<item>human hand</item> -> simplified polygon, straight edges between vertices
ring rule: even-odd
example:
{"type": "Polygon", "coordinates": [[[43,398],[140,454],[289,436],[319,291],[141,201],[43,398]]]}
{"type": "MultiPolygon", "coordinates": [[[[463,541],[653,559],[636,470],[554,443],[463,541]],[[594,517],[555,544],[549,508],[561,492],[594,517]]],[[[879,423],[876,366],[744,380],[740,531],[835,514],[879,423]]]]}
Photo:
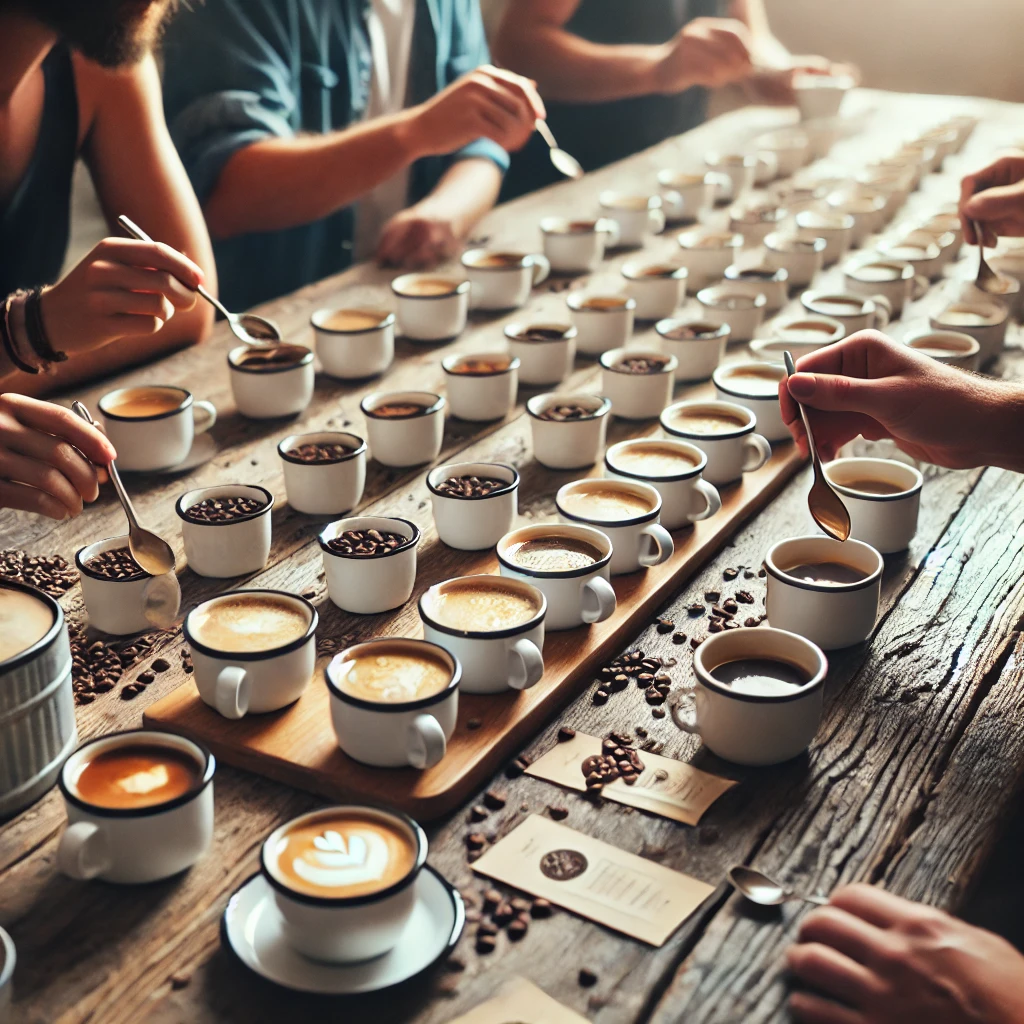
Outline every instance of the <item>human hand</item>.
{"type": "Polygon", "coordinates": [[[382,230],[375,257],[380,265],[419,269],[432,267],[456,255],[461,243],[450,218],[432,210],[428,199],[400,211],[389,220],[382,230]]]}
{"type": "Polygon", "coordinates": [[[15,394],[2,394],[0,398],[0,506],[34,512],[59,520],[82,512],[83,503],[96,500],[102,471],[98,469],[117,457],[111,442],[99,431],[61,406],[15,394]]]}
{"type": "Polygon", "coordinates": [[[835,891],[828,906],[813,910],[802,923],[797,943],[788,950],[787,959],[791,973],[815,992],[794,991],[789,1004],[794,1019],[802,1024],[903,1024],[908,1021],[936,1024],[1020,1024],[1024,1019],[1024,958],[1005,940],[932,908],[914,903],[867,885],[851,885],[835,891]]]}
{"type": "Polygon", "coordinates": [[[662,49],[662,54],[654,69],[654,91],[661,93],[676,93],[696,85],[712,88],[724,86],[747,78],[752,72],[751,35],[746,25],[735,19],[712,17],[700,17],[688,22],[662,49]]]}
{"type": "Polygon", "coordinates": [[[959,211],[965,240],[970,244],[979,244],[972,224],[976,221],[982,227],[985,246],[995,246],[999,235],[1014,236],[1024,235],[1024,155],[1005,155],[978,171],[962,178],[959,211]]]}
{"type": "Polygon", "coordinates": [[[794,82],[797,76],[803,74],[829,75],[835,77],[847,77],[857,84],[860,79],[860,72],[854,65],[834,63],[824,57],[813,55],[793,56],[785,67],[760,69],[753,72],[744,84],[757,102],[778,105],[793,105],[796,101],[794,82]]]}

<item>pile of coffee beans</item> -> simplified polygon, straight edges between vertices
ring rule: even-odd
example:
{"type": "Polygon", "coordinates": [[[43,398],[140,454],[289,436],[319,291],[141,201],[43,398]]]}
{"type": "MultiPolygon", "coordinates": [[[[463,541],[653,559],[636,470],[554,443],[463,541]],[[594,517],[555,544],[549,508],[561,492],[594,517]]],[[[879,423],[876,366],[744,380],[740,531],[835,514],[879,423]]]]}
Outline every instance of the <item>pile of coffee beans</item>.
{"type": "Polygon", "coordinates": [[[493,492],[509,486],[509,482],[493,478],[466,475],[449,478],[437,485],[436,490],[439,494],[461,498],[474,498],[485,497],[493,492]]]}
{"type": "Polygon", "coordinates": [[[304,463],[316,464],[331,463],[343,461],[357,449],[342,443],[309,443],[300,445],[288,450],[286,456],[304,463]]]}
{"type": "Polygon", "coordinates": [[[374,557],[388,554],[407,542],[407,538],[393,532],[371,529],[346,531],[327,542],[327,546],[331,551],[344,556],[367,557],[374,557]]]}
{"type": "Polygon", "coordinates": [[[594,409],[579,404],[567,403],[549,407],[538,414],[539,419],[559,422],[580,420],[593,417],[595,413],[594,409]]]}
{"type": "Polygon", "coordinates": [[[264,501],[252,497],[232,496],[205,499],[189,507],[184,514],[186,518],[197,523],[224,523],[252,516],[263,510],[267,506],[264,501]]]}
{"type": "MultiPolygon", "coordinates": [[[[72,684],[76,705],[92,703],[98,695],[112,691],[121,680],[125,671],[148,655],[171,631],[155,631],[120,641],[89,640],[83,624],[69,619],[69,636],[72,655],[72,684]]],[[[142,682],[141,686],[127,694],[123,692],[134,686],[131,682],[121,690],[122,699],[131,699],[155,678],[155,674],[168,670],[171,666],[165,659],[156,658],[151,667],[151,672],[141,673],[136,682],[142,682]]],[[[185,671],[191,672],[190,660],[185,671]]]]}
{"type": "Polygon", "coordinates": [[[140,579],[148,575],[136,562],[127,546],[105,551],[93,556],[83,563],[91,573],[109,580],[126,581],[140,579]]]}
{"type": "Polygon", "coordinates": [[[665,358],[654,357],[630,356],[619,361],[615,366],[616,370],[626,373],[638,375],[654,374],[663,371],[668,362],[665,358]]]}
{"type": "Polygon", "coordinates": [[[604,786],[620,778],[628,785],[634,785],[645,766],[633,744],[633,736],[624,732],[611,732],[602,742],[602,754],[589,756],[581,763],[581,769],[584,776],[588,793],[592,795],[600,795],[604,786]]]}
{"type": "Polygon", "coordinates": [[[60,555],[30,555],[23,550],[10,549],[0,551],[0,578],[28,584],[56,599],[73,587],[78,581],[78,573],[60,555]]]}
{"type": "Polygon", "coordinates": [[[504,929],[510,941],[520,941],[525,937],[533,920],[551,917],[554,908],[548,900],[541,898],[533,899],[523,896],[506,899],[498,889],[488,889],[482,895],[482,910],[478,911],[472,908],[467,913],[467,922],[472,918],[477,925],[475,948],[478,953],[489,954],[495,950],[499,933],[504,929]]]}

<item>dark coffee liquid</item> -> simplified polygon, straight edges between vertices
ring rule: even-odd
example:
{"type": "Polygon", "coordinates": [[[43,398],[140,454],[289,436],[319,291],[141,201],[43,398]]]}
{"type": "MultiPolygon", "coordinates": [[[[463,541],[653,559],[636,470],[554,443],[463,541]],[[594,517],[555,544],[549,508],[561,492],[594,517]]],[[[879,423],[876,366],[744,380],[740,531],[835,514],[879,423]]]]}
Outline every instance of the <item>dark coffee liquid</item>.
{"type": "Polygon", "coordinates": [[[651,266],[641,269],[637,275],[639,277],[661,278],[670,277],[675,274],[678,268],[669,266],[651,266]]]}
{"type": "Polygon", "coordinates": [[[531,342],[546,342],[563,340],[568,332],[568,328],[556,327],[546,327],[539,326],[528,328],[517,335],[515,340],[531,342]]]}
{"type": "Polygon", "coordinates": [[[479,357],[468,357],[451,367],[450,373],[461,375],[490,375],[507,371],[510,365],[510,360],[506,357],[493,358],[479,357]]]}
{"type": "Polygon", "coordinates": [[[880,495],[889,495],[901,493],[908,489],[884,480],[864,478],[848,481],[837,481],[841,486],[864,493],[880,495]]]}
{"type": "Polygon", "coordinates": [[[694,324],[679,325],[664,332],[663,337],[670,340],[685,340],[708,339],[716,337],[720,332],[720,328],[710,324],[696,323],[694,324]]]}
{"type": "Polygon", "coordinates": [[[740,693],[763,696],[784,696],[790,694],[810,681],[810,677],[802,668],[786,661],[763,658],[750,658],[726,662],[710,670],[711,677],[716,681],[740,693]]]}
{"type": "Polygon", "coordinates": [[[100,807],[124,809],[155,806],[177,798],[196,788],[201,780],[202,771],[196,760],[180,749],[141,742],[135,745],[125,745],[106,750],[89,760],[82,769],[72,787],[84,802],[100,807]]]}
{"type": "Polygon", "coordinates": [[[498,268],[517,268],[523,265],[525,257],[521,254],[500,252],[482,254],[473,258],[469,263],[470,266],[493,269],[498,268]]]}
{"type": "Polygon", "coordinates": [[[237,367],[249,370],[277,370],[289,366],[298,366],[309,355],[310,350],[302,346],[283,344],[263,349],[250,349],[239,356],[234,362],[237,367]]]}
{"type": "Polygon", "coordinates": [[[845,563],[827,561],[818,563],[802,563],[782,570],[788,575],[805,582],[828,586],[843,586],[859,583],[866,579],[868,574],[845,563]]]}
{"type": "Polygon", "coordinates": [[[382,418],[401,418],[422,415],[428,411],[426,406],[409,402],[389,402],[368,410],[370,415],[382,418]]]}
{"type": "Polygon", "coordinates": [[[597,296],[584,300],[581,304],[581,309],[592,310],[602,310],[600,311],[622,309],[626,307],[627,303],[627,299],[616,297],[603,297],[597,296]]]}

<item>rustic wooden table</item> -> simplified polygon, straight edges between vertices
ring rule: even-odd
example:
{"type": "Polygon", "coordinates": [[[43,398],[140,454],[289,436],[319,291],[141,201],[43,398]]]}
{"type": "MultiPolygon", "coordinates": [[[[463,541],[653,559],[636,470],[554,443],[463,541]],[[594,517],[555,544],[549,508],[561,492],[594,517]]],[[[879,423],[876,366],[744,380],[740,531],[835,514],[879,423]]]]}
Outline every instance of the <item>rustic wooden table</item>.
{"type": "MultiPolygon", "coordinates": [[[[441,969],[382,997],[339,1002],[282,992],[248,973],[220,946],[219,921],[229,895],[256,869],[259,843],[276,824],[317,804],[317,798],[224,766],[217,771],[215,848],[183,878],[135,889],[73,882],[57,873],[53,857],[65,814],[55,792],[0,829],[0,919],[17,943],[16,1019],[34,1022],[328,1021],[358,1013],[380,1020],[446,1021],[482,1001],[508,976],[525,975],[567,1005],[598,1021],[761,1021],[785,1019],[782,955],[805,908],[752,914],[722,881],[728,865],[748,861],[801,889],[826,892],[840,883],[865,879],[916,899],[955,909],[979,871],[1024,767],[1024,649],[1020,633],[1024,612],[1024,486],[1019,476],[994,470],[953,473],[927,470],[918,535],[907,554],[887,560],[879,625],[871,643],[833,656],[826,718],[810,755],[775,769],[746,771],[716,761],[666,719],[656,720],[638,690],[625,691],[601,708],[584,692],[558,720],[593,734],[642,723],[670,754],[742,781],[695,827],[685,827],[607,802],[602,808],[530,777],[480,781],[507,791],[508,804],[478,828],[498,837],[552,802],[568,806],[567,824],[719,886],[707,904],[657,951],[564,912],[534,924],[524,940],[484,957],[473,952],[472,926],[456,951],[464,970],[441,969]],[[585,965],[599,974],[594,988],[580,988],[576,974],[585,965]]],[[[218,406],[217,455],[185,476],[151,477],[135,499],[147,522],[181,544],[172,500],[186,488],[226,480],[257,480],[284,496],[275,445],[282,425],[246,421],[236,416],[223,361],[231,339],[221,325],[210,344],[120,376],[115,385],[155,382],[183,384],[218,406]]],[[[930,209],[957,196],[957,175],[1024,131],[1019,107],[994,102],[865,92],[852,99],[847,123],[857,132],[836,147],[829,162],[843,175],[953,112],[971,111],[983,119],[966,152],[928,179],[907,210],[930,209]]],[[[729,115],[580,182],[561,185],[493,212],[479,233],[497,244],[536,248],[541,214],[587,212],[604,187],[649,188],[658,168],[696,161],[710,148],[730,148],[790,115],[752,108],[729,115]]],[[[683,623],[688,603],[721,585],[726,567],[758,565],[771,541],[806,529],[806,470],[693,579],[662,613],[683,623]]],[[[70,557],[83,543],[122,532],[121,512],[108,494],[84,515],[65,524],[0,512],[1,546],[70,557]]],[[[323,591],[313,539],[320,525],[281,506],[274,516],[274,550],[261,584],[323,591]]],[[[309,338],[309,311],[338,299],[386,300],[388,273],[363,266],[267,306],[293,339],[309,338]]],[[[143,707],[180,684],[176,636],[163,640],[176,665],[133,701],[120,700],[118,688],[77,709],[82,738],[139,725],[143,707]]],[[[449,423],[442,460],[472,445],[496,458],[517,462],[529,437],[521,406],[499,427],[449,423]]],[[[431,829],[431,862],[472,899],[486,887],[465,862],[466,809],[431,829]]],[[[302,422],[312,429],[361,423],[357,402],[366,390],[322,377],[302,422]]],[[[430,520],[419,501],[423,475],[371,467],[366,502],[430,520]]],[[[438,387],[440,352],[401,343],[386,386],[438,387]]],[[[500,344],[502,321],[478,319],[451,348],[479,349],[500,344]]],[[[633,645],[668,657],[689,653],[642,622],[633,645]]],[[[564,294],[543,286],[524,314],[561,313],[564,294]]],[[[216,592],[217,584],[183,572],[185,608],[216,592]]],[[[558,723],[551,723],[525,751],[535,754],[550,748],[558,723]]],[[[1016,346],[1001,359],[1002,373],[1019,373],[1024,362],[1016,346]]],[[[594,365],[579,363],[572,383],[594,388],[594,365]]],[[[62,601],[73,619],[83,614],[77,586],[62,601]]],[[[907,311],[913,319],[939,300],[933,295],[907,311]]],[[[114,383],[108,382],[79,396],[91,403],[114,383]]],[[[650,246],[671,253],[674,232],[650,246]]],[[[744,581],[761,601],[763,580],[744,581]]],[[[688,658],[673,673],[683,683],[688,658]]],[[[621,257],[606,265],[614,280],[621,257]]]]}

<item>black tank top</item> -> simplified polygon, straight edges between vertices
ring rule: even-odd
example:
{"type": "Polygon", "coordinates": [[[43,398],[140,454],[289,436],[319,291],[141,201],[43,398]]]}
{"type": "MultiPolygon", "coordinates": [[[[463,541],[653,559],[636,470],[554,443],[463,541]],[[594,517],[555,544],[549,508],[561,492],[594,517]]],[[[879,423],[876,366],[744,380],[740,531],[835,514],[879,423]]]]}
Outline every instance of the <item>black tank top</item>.
{"type": "Polygon", "coordinates": [[[68,245],[72,180],[78,146],[78,102],[70,51],[59,43],[49,53],[42,64],[45,86],[43,110],[35,149],[24,175],[6,205],[0,203],[0,299],[17,289],[52,283],[58,279],[68,245]]]}

